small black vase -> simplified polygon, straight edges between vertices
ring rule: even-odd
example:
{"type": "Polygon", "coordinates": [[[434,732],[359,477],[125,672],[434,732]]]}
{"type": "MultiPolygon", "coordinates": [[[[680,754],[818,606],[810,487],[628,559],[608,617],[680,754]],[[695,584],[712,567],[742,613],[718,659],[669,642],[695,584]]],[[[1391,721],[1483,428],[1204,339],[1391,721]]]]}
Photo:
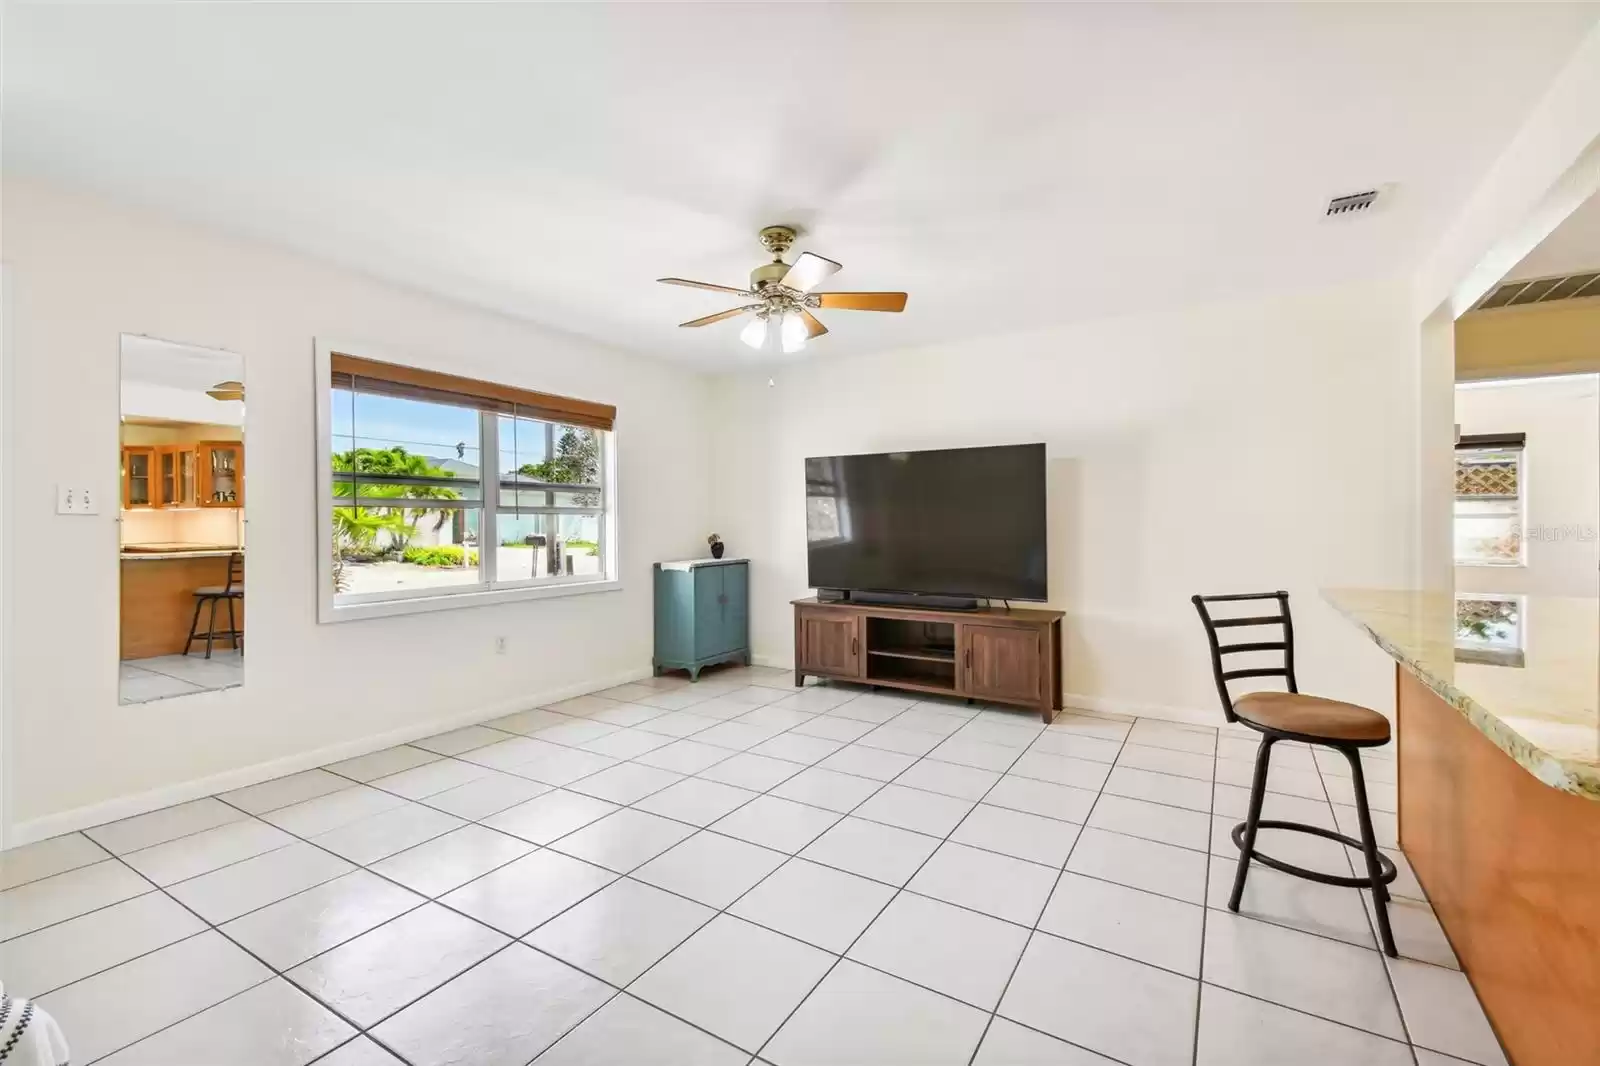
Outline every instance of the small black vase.
{"type": "Polygon", "coordinates": [[[721,559],[725,550],[725,543],[719,541],[710,546],[712,558],[717,559],[721,559]]]}

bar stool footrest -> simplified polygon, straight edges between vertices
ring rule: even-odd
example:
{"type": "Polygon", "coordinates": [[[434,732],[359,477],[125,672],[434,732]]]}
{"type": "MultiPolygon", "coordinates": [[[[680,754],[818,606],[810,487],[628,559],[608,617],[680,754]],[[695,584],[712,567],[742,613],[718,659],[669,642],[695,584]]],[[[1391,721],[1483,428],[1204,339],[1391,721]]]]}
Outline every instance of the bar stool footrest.
{"type": "MultiPolygon", "coordinates": [[[[1320,883],[1343,887],[1372,888],[1371,877],[1356,877],[1340,876],[1307,869],[1276,859],[1257,850],[1251,850],[1250,858],[1278,871],[1320,883]]],[[[1257,829],[1277,829],[1306,833],[1335,841],[1364,854],[1364,845],[1360,840],[1319,826],[1278,820],[1261,819],[1257,823],[1257,829]]],[[[1386,885],[1394,881],[1398,872],[1394,862],[1379,850],[1377,857],[1381,872],[1379,882],[1386,885]]],[[[1230,836],[1240,851],[1244,851],[1243,838],[1247,823],[1242,822],[1235,825],[1230,836]]]]}

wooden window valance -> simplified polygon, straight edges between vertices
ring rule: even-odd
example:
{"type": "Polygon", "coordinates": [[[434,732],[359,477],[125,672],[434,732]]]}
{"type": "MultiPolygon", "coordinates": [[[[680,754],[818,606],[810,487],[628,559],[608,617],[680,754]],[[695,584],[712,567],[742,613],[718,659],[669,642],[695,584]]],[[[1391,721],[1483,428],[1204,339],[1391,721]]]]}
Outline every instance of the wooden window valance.
{"type": "Polygon", "coordinates": [[[1457,450],[1512,450],[1523,449],[1526,445],[1526,434],[1522,432],[1509,433],[1462,434],[1456,444],[1457,450]]]}
{"type": "Polygon", "coordinates": [[[336,353],[331,357],[333,386],[359,392],[456,405],[499,413],[608,431],[614,428],[615,406],[401,365],[336,353]]]}

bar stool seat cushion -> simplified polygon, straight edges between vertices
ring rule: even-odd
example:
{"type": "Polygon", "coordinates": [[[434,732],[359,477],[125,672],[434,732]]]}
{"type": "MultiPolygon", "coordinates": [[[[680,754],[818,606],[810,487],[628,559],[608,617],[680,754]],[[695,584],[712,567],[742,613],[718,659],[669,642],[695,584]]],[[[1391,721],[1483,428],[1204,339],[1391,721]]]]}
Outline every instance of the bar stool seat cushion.
{"type": "Polygon", "coordinates": [[[193,596],[227,596],[243,598],[244,592],[243,586],[236,585],[230,589],[223,586],[209,586],[199,587],[193,590],[193,596]]]}
{"type": "Polygon", "coordinates": [[[1390,739],[1390,723],[1381,713],[1354,704],[1298,693],[1264,691],[1245,694],[1233,703],[1233,711],[1242,721],[1268,729],[1333,741],[1382,743],[1390,739]]]}

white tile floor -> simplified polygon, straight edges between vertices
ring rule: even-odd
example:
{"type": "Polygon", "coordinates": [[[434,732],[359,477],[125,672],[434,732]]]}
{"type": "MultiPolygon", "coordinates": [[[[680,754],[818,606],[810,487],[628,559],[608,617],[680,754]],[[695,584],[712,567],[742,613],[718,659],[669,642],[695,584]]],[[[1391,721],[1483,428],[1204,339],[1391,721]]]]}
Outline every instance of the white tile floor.
{"type": "MultiPolygon", "coordinates": [[[[735,668],[700,681],[650,680],[0,854],[0,981],[56,1014],[80,1064],[187,1066],[638,1064],[1127,1064],[1133,1066],[1504,1064],[1504,1056],[1404,860],[1393,912],[1404,960],[1380,955],[1363,894],[1252,869],[1242,916],[1223,910],[1235,856],[1229,837],[1255,746],[1247,733],[1068,713],[1047,729],[1023,713],[824,686],[795,691],[781,671],[735,668]]],[[[1266,812],[1331,825],[1349,821],[1347,767],[1283,745],[1266,812]]],[[[1267,833],[1262,847],[1296,862],[1347,871],[1344,849],[1320,839],[1267,833]]],[[[1368,756],[1375,807],[1395,809],[1391,753],[1368,756]]]]}
{"type": "Polygon", "coordinates": [[[206,659],[200,649],[188,656],[177,654],[123,661],[119,665],[119,702],[124,705],[140,703],[199,692],[235,687],[243,683],[243,651],[222,647],[214,648],[210,659],[206,659]]]}

